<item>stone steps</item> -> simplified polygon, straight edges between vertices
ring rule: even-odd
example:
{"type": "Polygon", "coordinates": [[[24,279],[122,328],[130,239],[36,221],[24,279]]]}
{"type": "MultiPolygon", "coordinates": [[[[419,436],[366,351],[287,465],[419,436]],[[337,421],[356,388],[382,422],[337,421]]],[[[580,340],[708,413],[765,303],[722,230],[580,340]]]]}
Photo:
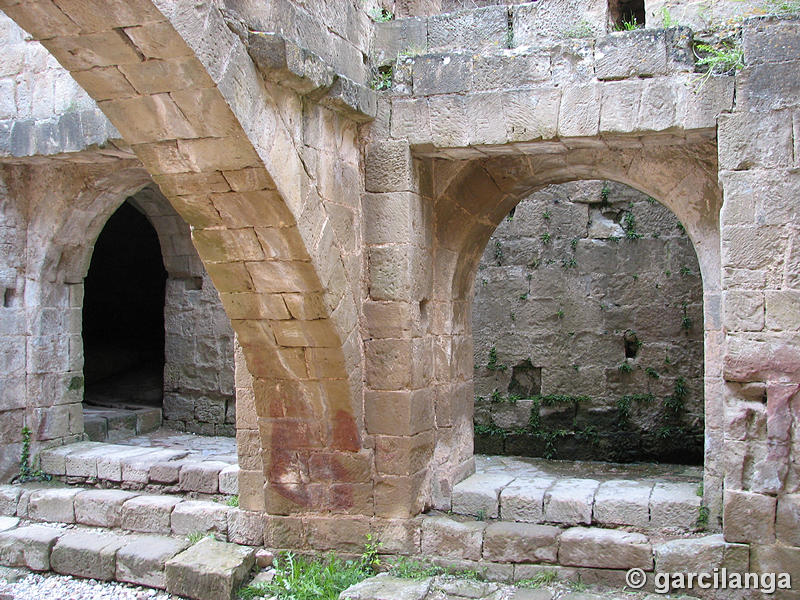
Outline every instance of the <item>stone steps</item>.
{"type": "Polygon", "coordinates": [[[154,407],[130,405],[125,405],[121,407],[111,407],[83,405],[84,431],[90,441],[103,442],[115,442],[154,431],[161,427],[162,421],[162,413],[161,409],[154,407]]]}
{"type": "Polygon", "coordinates": [[[211,535],[222,541],[232,541],[246,545],[262,545],[264,536],[257,533],[264,526],[254,514],[220,502],[188,499],[179,495],[150,494],[114,489],[84,488],[49,482],[37,484],[9,485],[0,486],[0,514],[30,521],[111,528],[124,532],[184,536],[194,534],[211,535]]]}
{"type": "Polygon", "coordinates": [[[82,442],[43,451],[39,455],[41,469],[44,473],[71,483],[100,483],[107,487],[117,487],[125,489],[146,489],[175,493],[218,494],[233,495],[238,493],[238,467],[235,456],[207,457],[191,450],[157,447],[145,447],[97,442],[82,442]]]}
{"type": "Polygon", "coordinates": [[[452,513],[487,519],[498,519],[523,523],[565,525],[593,525],[603,527],[632,527],[642,531],[665,530],[688,532],[696,528],[702,499],[698,492],[698,483],[692,482],[622,479],[609,479],[605,480],[576,477],[529,477],[500,472],[478,472],[453,487],[452,513]]]}
{"type": "Polygon", "coordinates": [[[255,549],[206,537],[193,544],[186,539],[169,536],[122,533],[102,528],[57,524],[28,524],[16,518],[2,517],[0,521],[0,565],[8,567],[22,567],[37,571],[51,571],[61,574],[104,581],[117,581],[161,589],[195,600],[214,600],[233,599],[237,590],[248,576],[255,562],[255,549]]]}
{"type": "Polygon", "coordinates": [[[503,521],[478,521],[456,516],[426,515],[422,519],[420,554],[435,563],[453,568],[475,571],[494,581],[513,582],[531,578],[544,571],[554,572],[562,579],[579,579],[585,583],[596,583],[621,587],[625,585],[625,573],[632,568],[641,569],[651,577],[655,572],[709,572],[716,567],[744,573],[749,567],[749,549],[747,545],[726,542],[721,534],[667,537],[656,533],[648,535],[627,529],[578,526],[561,526],[503,521]]]}

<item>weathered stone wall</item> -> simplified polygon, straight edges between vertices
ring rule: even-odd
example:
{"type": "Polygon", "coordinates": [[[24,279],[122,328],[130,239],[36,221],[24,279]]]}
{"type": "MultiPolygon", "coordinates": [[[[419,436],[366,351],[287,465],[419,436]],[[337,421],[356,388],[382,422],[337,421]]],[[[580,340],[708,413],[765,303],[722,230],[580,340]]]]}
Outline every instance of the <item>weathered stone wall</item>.
{"type": "Polygon", "coordinates": [[[477,270],[472,317],[475,357],[475,448],[477,452],[594,460],[703,463],[703,334],[702,287],[696,255],[684,230],[669,210],[633,188],[611,182],[577,182],[544,188],[522,201],[492,234],[477,270]]]}
{"type": "Polygon", "coordinates": [[[0,45],[4,49],[0,58],[0,154],[17,157],[74,152],[90,146],[107,142],[110,138],[119,139],[119,135],[95,103],[73,78],[39,42],[32,40],[30,36],[2,12],[0,12],[0,45]]]}

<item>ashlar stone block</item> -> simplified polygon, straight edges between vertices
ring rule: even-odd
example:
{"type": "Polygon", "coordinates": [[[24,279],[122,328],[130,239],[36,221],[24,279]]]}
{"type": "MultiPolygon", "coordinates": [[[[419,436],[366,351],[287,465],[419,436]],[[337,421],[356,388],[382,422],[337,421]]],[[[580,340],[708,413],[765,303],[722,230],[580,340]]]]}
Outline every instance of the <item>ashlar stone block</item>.
{"type": "Polygon", "coordinates": [[[624,569],[639,568],[650,571],[653,567],[652,547],[643,534],[608,529],[575,527],[564,532],[560,538],[559,561],[561,565],[613,569],[624,569]]]}
{"type": "Polygon", "coordinates": [[[217,541],[210,538],[205,538],[166,562],[165,568],[167,592],[200,600],[233,600],[238,589],[255,563],[255,551],[251,548],[217,541]]]}
{"type": "Polygon", "coordinates": [[[125,544],[126,538],[105,532],[93,531],[77,531],[67,533],[61,536],[53,548],[50,559],[52,568],[57,573],[107,581],[114,579],[116,571],[116,553],[125,544]]]}
{"type": "Polygon", "coordinates": [[[610,480],[600,484],[595,497],[593,519],[596,523],[614,525],[630,525],[640,527],[648,527],[650,519],[650,497],[653,485],[651,484],[627,480],[610,480]]]}
{"type": "Polygon", "coordinates": [[[592,521],[592,511],[595,494],[600,484],[595,480],[574,478],[576,479],[565,479],[558,481],[545,493],[544,506],[545,520],[549,522],[573,524],[584,523],[589,525],[592,521]]]}
{"type": "Polygon", "coordinates": [[[557,561],[558,538],[561,533],[561,529],[552,526],[507,522],[501,522],[488,524],[484,535],[483,554],[484,559],[497,562],[549,562],[553,563],[557,561]]]}
{"type": "Polygon", "coordinates": [[[64,534],[64,530],[46,526],[34,525],[0,533],[0,564],[11,567],[25,567],[35,571],[50,571],[50,556],[51,550],[60,536],[64,534]]]}
{"type": "Polygon", "coordinates": [[[544,522],[544,498],[547,491],[553,484],[555,480],[546,478],[529,479],[518,478],[501,491],[500,498],[500,516],[503,520],[535,523],[544,522]]]}
{"type": "Polygon", "coordinates": [[[138,532],[169,534],[171,530],[171,514],[176,505],[181,502],[180,498],[170,496],[149,495],[132,498],[122,505],[120,516],[120,523],[122,528],[138,532]]]}
{"type": "Polygon", "coordinates": [[[476,516],[482,516],[486,518],[497,518],[499,513],[499,501],[501,490],[514,480],[512,475],[498,473],[480,473],[471,476],[454,486],[452,496],[452,509],[454,513],[476,516]]]}
{"type": "Polygon", "coordinates": [[[165,563],[179,553],[186,549],[189,543],[185,540],[162,536],[143,536],[127,544],[117,552],[116,563],[116,580],[161,589],[166,588],[165,563]]]}

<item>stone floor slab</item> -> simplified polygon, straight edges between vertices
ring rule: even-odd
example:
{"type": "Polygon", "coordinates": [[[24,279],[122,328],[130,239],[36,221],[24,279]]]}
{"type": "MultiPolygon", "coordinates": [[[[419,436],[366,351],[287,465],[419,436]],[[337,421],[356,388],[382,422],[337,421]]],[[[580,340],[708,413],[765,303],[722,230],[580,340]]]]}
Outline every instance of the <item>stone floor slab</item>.
{"type": "Polygon", "coordinates": [[[150,479],[150,469],[155,463],[168,462],[185,458],[190,452],[173,449],[161,449],[150,453],[126,457],[121,460],[122,477],[122,481],[136,483],[148,483],[150,479]]]}
{"type": "Polygon", "coordinates": [[[233,600],[238,589],[247,576],[255,561],[255,551],[251,548],[217,541],[210,538],[205,538],[166,562],[166,588],[168,592],[197,600],[233,600]]]}
{"type": "Polygon", "coordinates": [[[424,600],[428,594],[432,582],[430,578],[419,581],[414,581],[388,576],[379,576],[361,582],[340,593],[339,600],[424,600]]]}

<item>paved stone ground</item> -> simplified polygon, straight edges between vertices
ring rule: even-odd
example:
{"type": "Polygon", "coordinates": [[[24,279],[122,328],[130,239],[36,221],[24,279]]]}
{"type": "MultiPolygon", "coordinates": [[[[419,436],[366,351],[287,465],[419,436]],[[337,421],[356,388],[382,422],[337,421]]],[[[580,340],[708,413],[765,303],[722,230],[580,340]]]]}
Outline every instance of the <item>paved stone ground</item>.
{"type": "Polygon", "coordinates": [[[0,578],[0,598],[11,600],[158,600],[179,600],[179,597],[159,590],[115,582],[103,582],[59,575],[27,573],[20,570],[3,569],[0,578]]]}
{"type": "Polygon", "coordinates": [[[445,576],[416,580],[401,579],[384,575],[380,575],[353,586],[340,595],[340,600],[441,600],[459,600],[463,599],[484,600],[668,600],[672,599],[691,600],[695,597],[678,595],[657,595],[651,593],[562,583],[556,582],[536,587],[519,587],[487,582],[482,582],[445,576]]]}
{"type": "Polygon", "coordinates": [[[155,431],[128,439],[121,443],[128,445],[150,447],[159,447],[175,449],[184,449],[207,458],[212,458],[219,460],[228,461],[232,458],[236,461],[236,438],[217,436],[204,436],[183,432],[179,432],[166,427],[162,427],[155,431]]]}

